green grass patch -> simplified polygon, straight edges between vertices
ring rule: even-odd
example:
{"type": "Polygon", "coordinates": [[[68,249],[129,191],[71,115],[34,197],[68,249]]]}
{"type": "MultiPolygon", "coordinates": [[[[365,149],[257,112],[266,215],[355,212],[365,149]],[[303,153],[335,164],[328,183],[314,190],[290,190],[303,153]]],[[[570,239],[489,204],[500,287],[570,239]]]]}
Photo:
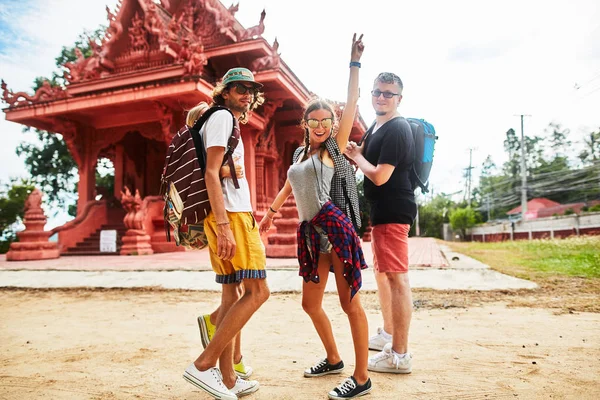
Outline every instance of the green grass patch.
{"type": "Polygon", "coordinates": [[[502,272],[528,279],[553,276],[568,276],[590,278],[600,278],[600,236],[584,236],[563,239],[502,242],[494,243],[479,243],[475,242],[463,243],[446,243],[454,250],[475,258],[502,272]]]}

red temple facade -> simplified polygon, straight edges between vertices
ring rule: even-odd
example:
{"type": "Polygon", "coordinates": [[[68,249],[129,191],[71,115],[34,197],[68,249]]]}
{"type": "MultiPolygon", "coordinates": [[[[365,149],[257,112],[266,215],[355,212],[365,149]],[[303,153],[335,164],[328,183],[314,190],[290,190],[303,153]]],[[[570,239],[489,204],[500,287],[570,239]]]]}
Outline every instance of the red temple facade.
{"type": "MultiPolygon", "coordinates": [[[[293,152],[302,141],[302,130],[298,127],[304,104],[313,96],[279,56],[277,40],[271,45],[263,37],[265,14],[264,10],[256,26],[245,28],[234,18],[238,6],[226,8],[217,0],[163,0],[158,4],[151,0],[121,0],[114,12],[107,8],[109,26],[101,43],[90,41],[92,54],[87,58],[76,48],[77,61],[64,64],[66,87],[51,87],[47,81],[33,95],[9,90],[2,80],[3,100],[9,105],[4,110],[7,120],[62,135],[77,166],[79,172],[77,215],[75,219],[51,231],[58,233],[61,254],[93,254],[96,249],[85,245],[86,237],[91,244],[102,229],[115,229],[124,235],[120,254],[142,254],[183,250],[165,239],[162,216],[163,199],[160,195],[160,176],[167,147],[173,135],[184,124],[186,111],[201,101],[209,101],[213,87],[228,69],[235,66],[245,66],[254,72],[256,80],[264,84],[266,101],[241,129],[246,155],[246,172],[256,217],[260,218],[283,185],[293,152]],[[96,186],[95,175],[97,163],[100,158],[110,159],[114,167],[114,193],[107,193],[96,186]]],[[[275,232],[266,251],[280,257],[282,253],[269,248],[286,242],[282,232],[275,232]]],[[[356,141],[367,128],[358,116],[351,135],[356,141]]]]}

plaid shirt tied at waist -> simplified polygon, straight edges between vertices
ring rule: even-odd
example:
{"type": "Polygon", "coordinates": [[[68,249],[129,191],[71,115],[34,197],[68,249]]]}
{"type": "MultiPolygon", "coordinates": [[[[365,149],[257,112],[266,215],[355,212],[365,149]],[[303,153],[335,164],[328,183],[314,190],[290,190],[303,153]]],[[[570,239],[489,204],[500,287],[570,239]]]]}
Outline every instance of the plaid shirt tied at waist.
{"type": "Polygon", "coordinates": [[[321,228],[327,235],[332,248],[344,265],[344,275],[351,289],[351,299],[362,286],[361,270],[367,268],[359,238],[351,222],[346,215],[329,200],[311,221],[305,221],[299,224],[297,232],[298,252],[298,259],[300,266],[299,274],[306,282],[311,281],[319,284],[318,266],[320,251],[320,235],[315,227],[321,228]],[[307,236],[311,239],[307,242],[307,236]]]}

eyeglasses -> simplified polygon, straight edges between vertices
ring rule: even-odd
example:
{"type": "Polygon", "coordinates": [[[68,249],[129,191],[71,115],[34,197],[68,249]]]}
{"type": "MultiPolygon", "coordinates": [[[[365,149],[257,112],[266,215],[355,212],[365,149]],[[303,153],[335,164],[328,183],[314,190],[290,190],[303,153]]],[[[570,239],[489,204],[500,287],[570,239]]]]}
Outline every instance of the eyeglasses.
{"type": "Polygon", "coordinates": [[[383,97],[389,99],[395,96],[399,96],[400,95],[399,93],[395,93],[389,92],[387,91],[383,92],[378,89],[374,89],[376,90],[372,90],[371,93],[373,97],[377,98],[381,95],[383,95],[383,97]]]}
{"type": "Polygon", "coordinates": [[[257,91],[256,87],[251,86],[247,86],[243,84],[239,83],[234,83],[232,86],[236,91],[238,94],[243,95],[249,92],[251,95],[255,95],[257,91]]]}
{"type": "Polygon", "coordinates": [[[327,118],[320,120],[314,119],[310,118],[312,119],[305,120],[309,128],[314,129],[318,128],[319,124],[325,129],[328,129],[332,127],[333,123],[333,119],[331,118],[327,118]]]}

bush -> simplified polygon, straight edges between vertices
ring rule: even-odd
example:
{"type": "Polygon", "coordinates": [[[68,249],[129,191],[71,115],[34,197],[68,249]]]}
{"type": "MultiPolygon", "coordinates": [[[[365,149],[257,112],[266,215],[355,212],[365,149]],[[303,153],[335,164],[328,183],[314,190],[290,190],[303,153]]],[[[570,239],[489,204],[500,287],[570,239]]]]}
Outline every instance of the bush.
{"type": "Polygon", "coordinates": [[[570,215],[575,214],[574,210],[572,208],[568,208],[570,209],[565,210],[564,215],[570,215]]]}
{"type": "Polygon", "coordinates": [[[590,208],[589,209],[590,212],[600,212],[600,204],[596,204],[598,205],[593,206],[590,208]]]}

